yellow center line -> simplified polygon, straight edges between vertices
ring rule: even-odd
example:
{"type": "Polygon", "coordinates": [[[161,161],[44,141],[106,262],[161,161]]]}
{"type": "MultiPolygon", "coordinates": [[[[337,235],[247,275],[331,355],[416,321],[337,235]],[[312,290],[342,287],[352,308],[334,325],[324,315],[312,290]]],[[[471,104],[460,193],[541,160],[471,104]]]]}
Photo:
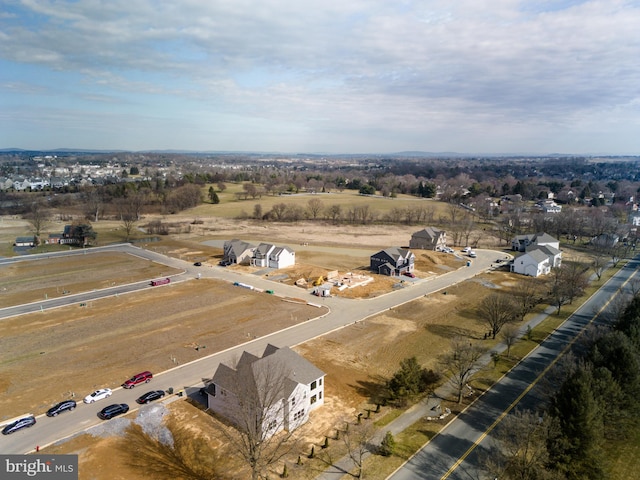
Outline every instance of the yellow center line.
{"type": "MultiPolygon", "coordinates": [[[[620,287],[616,293],[606,302],[582,329],[579,334],[574,337],[561,352],[538,376],[501,414],[469,448],[441,478],[441,480],[447,479],[473,451],[491,432],[503,419],[541,379],[566,353],[588,326],[594,322],[600,315],[603,311],[614,299],[628,282],[632,279],[636,272],[634,272],[620,287]]],[[[551,336],[551,333],[545,340],[551,336]]],[[[592,296],[598,292],[596,291],[592,296]]]]}

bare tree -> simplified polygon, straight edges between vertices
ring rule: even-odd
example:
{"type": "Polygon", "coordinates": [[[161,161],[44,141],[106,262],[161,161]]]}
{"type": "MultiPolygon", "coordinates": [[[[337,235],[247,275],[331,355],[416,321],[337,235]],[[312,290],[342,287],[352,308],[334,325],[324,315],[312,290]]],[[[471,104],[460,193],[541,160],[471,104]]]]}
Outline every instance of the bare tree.
{"type": "Polygon", "coordinates": [[[364,461],[371,452],[375,451],[375,447],[370,443],[375,433],[375,429],[372,421],[362,420],[360,416],[357,424],[352,424],[341,436],[343,443],[347,449],[347,454],[353,463],[357,470],[351,476],[360,479],[364,479],[364,461]]]}
{"type": "Polygon", "coordinates": [[[126,236],[126,241],[129,241],[132,233],[138,220],[136,209],[136,205],[130,202],[128,198],[125,197],[117,200],[116,204],[118,211],[118,215],[121,223],[124,229],[126,236]]]}
{"type": "Polygon", "coordinates": [[[285,219],[285,216],[287,208],[287,204],[285,203],[279,203],[273,205],[270,212],[273,217],[276,221],[281,221],[285,219]]]}
{"type": "Polygon", "coordinates": [[[311,218],[315,220],[323,209],[324,207],[322,200],[318,198],[311,198],[307,203],[307,210],[311,218]]]}
{"type": "Polygon", "coordinates": [[[82,190],[81,197],[83,204],[86,218],[96,222],[99,220],[99,216],[104,204],[103,197],[100,191],[94,187],[87,187],[82,190]]]}
{"type": "Polygon", "coordinates": [[[464,391],[477,369],[479,358],[484,354],[484,349],[461,337],[455,337],[451,342],[451,350],[443,356],[442,361],[443,370],[448,374],[450,383],[456,388],[457,396],[457,402],[461,403],[464,391]]]}
{"type": "Polygon", "coordinates": [[[588,284],[588,279],[586,275],[587,268],[579,262],[569,260],[562,263],[561,267],[552,269],[552,274],[549,280],[549,286],[550,298],[557,310],[557,314],[560,314],[560,310],[562,306],[573,301],[577,297],[581,295],[588,284]]]}
{"type": "Polygon", "coordinates": [[[600,251],[596,251],[594,255],[592,260],[591,267],[599,281],[601,279],[602,275],[607,264],[606,256],[600,251]]]}
{"type": "Polygon", "coordinates": [[[495,339],[497,335],[506,323],[514,320],[516,316],[516,307],[512,300],[505,294],[493,293],[483,299],[478,308],[478,313],[479,317],[484,323],[488,325],[491,330],[492,336],[495,339]]]}
{"type": "Polygon", "coordinates": [[[40,244],[40,236],[50,221],[50,212],[45,207],[43,203],[39,201],[35,201],[30,204],[28,212],[24,216],[30,226],[31,231],[34,233],[35,244],[40,244]]]}
{"type": "Polygon", "coordinates": [[[530,411],[515,411],[504,418],[496,430],[493,436],[495,444],[490,453],[485,456],[483,463],[485,470],[491,474],[489,478],[497,478],[509,480],[550,480],[557,477],[557,472],[548,471],[547,466],[549,458],[548,444],[550,439],[555,438],[559,432],[557,420],[547,415],[539,415],[530,411]]]}
{"type": "Polygon", "coordinates": [[[337,223],[340,221],[342,214],[342,210],[340,205],[336,204],[337,205],[331,205],[327,210],[327,216],[331,219],[333,223],[337,223]]]}
{"type": "Polygon", "coordinates": [[[250,468],[252,480],[266,478],[271,467],[297,446],[297,435],[288,411],[295,409],[297,405],[303,405],[303,389],[298,388],[290,397],[285,397],[283,392],[287,392],[291,383],[289,379],[294,373],[285,363],[269,356],[263,357],[262,361],[253,363],[244,356],[237,362],[235,370],[222,365],[220,366],[236,373],[228,376],[231,386],[225,390],[224,395],[233,397],[233,401],[224,402],[228,406],[227,417],[234,423],[236,428],[223,429],[224,434],[233,451],[250,468]]]}
{"type": "Polygon", "coordinates": [[[518,326],[512,323],[508,323],[501,329],[500,336],[502,340],[507,347],[507,357],[511,358],[510,357],[510,350],[513,345],[518,341],[519,335],[520,330],[518,326]]]}
{"type": "Polygon", "coordinates": [[[520,281],[517,286],[510,294],[515,305],[517,318],[519,321],[523,321],[526,315],[532,311],[542,300],[542,284],[536,279],[532,277],[526,277],[520,281]]]}

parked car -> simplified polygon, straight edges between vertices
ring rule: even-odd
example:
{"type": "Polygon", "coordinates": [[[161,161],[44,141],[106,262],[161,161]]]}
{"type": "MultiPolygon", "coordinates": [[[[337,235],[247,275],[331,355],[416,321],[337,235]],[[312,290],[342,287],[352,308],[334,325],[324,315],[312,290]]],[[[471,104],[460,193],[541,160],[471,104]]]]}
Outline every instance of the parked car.
{"type": "Polygon", "coordinates": [[[136,374],[132,377],[123,383],[122,387],[129,389],[133,388],[137,385],[144,383],[148,383],[153,377],[152,372],[147,371],[136,374]]]}
{"type": "Polygon", "coordinates": [[[2,431],[2,434],[7,435],[11,434],[21,429],[31,427],[36,423],[36,419],[32,416],[28,416],[20,419],[5,426],[2,431]]]}
{"type": "Polygon", "coordinates": [[[468,253],[468,256],[472,258],[476,258],[477,256],[475,251],[474,250],[470,250],[468,253]]]}
{"type": "Polygon", "coordinates": [[[232,263],[228,261],[221,260],[218,264],[220,266],[221,266],[225,267],[230,265],[232,263]]]}
{"type": "Polygon", "coordinates": [[[46,415],[50,417],[54,417],[63,412],[68,411],[73,411],[76,407],[76,402],[73,400],[66,400],[56,404],[47,411],[46,415]]]}
{"type": "Polygon", "coordinates": [[[196,262],[195,261],[194,266],[202,266],[202,263],[200,262],[196,262]]]}
{"type": "Polygon", "coordinates": [[[130,407],[126,404],[112,404],[102,409],[98,414],[99,418],[106,420],[110,419],[116,416],[127,413],[130,407]]]}
{"type": "Polygon", "coordinates": [[[146,404],[164,397],[166,393],[162,390],[153,390],[155,391],[150,391],[146,393],[139,397],[136,401],[139,404],[146,404]]]}
{"type": "Polygon", "coordinates": [[[448,253],[454,253],[454,249],[453,249],[449,247],[444,247],[443,250],[443,252],[448,253]]]}
{"type": "Polygon", "coordinates": [[[403,272],[403,276],[404,275],[411,278],[415,278],[415,274],[411,272],[403,272]]]}
{"type": "Polygon", "coordinates": [[[108,388],[102,388],[104,389],[99,389],[86,396],[84,399],[84,403],[90,403],[107,398],[112,395],[112,390],[108,388]]]}
{"type": "Polygon", "coordinates": [[[462,249],[463,254],[464,253],[469,253],[471,251],[471,247],[467,246],[462,249]]]}

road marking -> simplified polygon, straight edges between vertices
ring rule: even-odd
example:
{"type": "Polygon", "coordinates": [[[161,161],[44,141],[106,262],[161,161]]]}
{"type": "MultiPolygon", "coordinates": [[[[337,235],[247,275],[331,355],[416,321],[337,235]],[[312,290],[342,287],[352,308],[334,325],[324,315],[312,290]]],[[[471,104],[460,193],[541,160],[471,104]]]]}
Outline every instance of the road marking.
{"type": "MultiPolygon", "coordinates": [[[[522,399],[546,374],[566,353],[570,347],[574,344],[588,326],[592,324],[600,315],[603,311],[619,294],[627,283],[632,279],[636,272],[634,272],[619,288],[588,322],[572,339],[560,353],[537,377],[503,412],[482,434],[440,479],[446,480],[475,449],[522,399]]],[[[531,353],[539,348],[538,345],[531,353]]],[[[598,292],[599,288],[594,294],[598,292]]],[[[582,308],[583,304],[578,310],[582,308]]],[[[572,316],[578,312],[576,311],[572,316]]]]}

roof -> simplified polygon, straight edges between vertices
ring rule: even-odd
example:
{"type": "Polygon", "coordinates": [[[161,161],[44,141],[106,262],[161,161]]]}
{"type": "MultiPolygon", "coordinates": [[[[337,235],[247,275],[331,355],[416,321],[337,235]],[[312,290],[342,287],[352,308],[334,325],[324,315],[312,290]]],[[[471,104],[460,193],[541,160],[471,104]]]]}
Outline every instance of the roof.
{"type": "Polygon", "coordinates": [[[549,260],[549,256],[543,252],[540,248],[535,248],[530,250],[524,255],[529,255],[535,262],[539,264],[549,260]]]}
{"type": "Polygon", "coordinates": [[[559,241],[547,233],[541,232],[542,233],[538,233],[533,237],[532,241],[533,241],[538,244],[545,243],[555,243],[559,241]]]}
{"type": "Polygon", "coordinates": [[[408,249],[397,247],[390,247],[374,254],[374,256],[379,254],[384,253],[397,262],[398,259],[402,258],[404,259],[409,257],[413,253],[408,249]]]}
{"type": "MultiPolygon", "coordinates": [[[[278,348],[268,343],[262,358],[245,351],[238,361],[235,369],[223,364],[219,365],[212,379],[212,383],[232,392],[239,390],[244,394],[253,394],[254,398],[261,398],[258,392],[272,389],[269,385],[278,380],[278,394],[287,399],[298,384],[308,384],[317,379],[324,376],[324,372],[298,354],[287,347],[278,348]],[[284,374],[284,379],[276,377],[284,374]]],[[[270,396],[276,393],[271,391],[270,396]]]]}
{"type": "Polygon", "coordinates": [[[427,227],[419,231],[412,234],[412,237],[434,239],[440,238],[439,237],[446,232],[432,227],[427,227]]]}
{"type": "Polygon", "coordinates": [[[542,246],[537,246],[532,249],[533,250],[538,250],[542,252],[548,256],[555,256],[561,253],[561,251],[551,246],[547,245],[540,245],[542,246]]]}

